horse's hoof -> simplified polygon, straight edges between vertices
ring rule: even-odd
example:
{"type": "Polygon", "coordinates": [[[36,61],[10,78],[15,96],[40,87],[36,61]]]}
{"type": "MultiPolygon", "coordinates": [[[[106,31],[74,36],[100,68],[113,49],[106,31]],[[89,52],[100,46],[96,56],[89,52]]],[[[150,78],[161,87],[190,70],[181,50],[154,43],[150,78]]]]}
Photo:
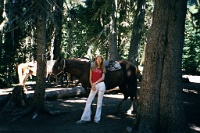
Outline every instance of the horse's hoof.
{"type": "Polygon", "coordinates": [[[137,111],[135,110],[128,110],[127,113],[129,115],[136,115],[137,113],[137,111]]]}
{"type": "Polygon", "coordinates": [[[132,113],[133,111],[129,109],[127,112],[128,115],[132,115],[132,113]]]}

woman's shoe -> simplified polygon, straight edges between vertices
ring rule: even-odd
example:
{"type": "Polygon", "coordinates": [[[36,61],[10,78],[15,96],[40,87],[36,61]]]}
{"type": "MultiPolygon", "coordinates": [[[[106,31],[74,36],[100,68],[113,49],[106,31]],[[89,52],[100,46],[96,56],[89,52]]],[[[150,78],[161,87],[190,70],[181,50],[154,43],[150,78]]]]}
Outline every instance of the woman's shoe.
{"type": "Polygon", "coordinates": [[[99,124],[99,121],[94,121],[95,124],[99,124]]]}
{"type": "Polygon", "coordinates": [[[83,124],[88,122],[89,121],[80,120],[75,123],[77,124],[83,124]]]}

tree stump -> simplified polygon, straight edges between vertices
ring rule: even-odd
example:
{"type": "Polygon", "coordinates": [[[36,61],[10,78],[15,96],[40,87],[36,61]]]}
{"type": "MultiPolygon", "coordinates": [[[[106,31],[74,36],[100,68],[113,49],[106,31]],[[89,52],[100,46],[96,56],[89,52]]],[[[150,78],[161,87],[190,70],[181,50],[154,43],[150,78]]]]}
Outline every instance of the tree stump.
{"type": "Polygon", "coordinates": [[[4,106],[2,110],[3,111],[10,111],[17,107],[18,108],[24,107],[26,103],[26,94],[24,92],[23,86],[17,86],[13,89],[12,93],[8,94],[7,99],[6,97],[7,101],[5,102],[7,102],[4,106]]]}

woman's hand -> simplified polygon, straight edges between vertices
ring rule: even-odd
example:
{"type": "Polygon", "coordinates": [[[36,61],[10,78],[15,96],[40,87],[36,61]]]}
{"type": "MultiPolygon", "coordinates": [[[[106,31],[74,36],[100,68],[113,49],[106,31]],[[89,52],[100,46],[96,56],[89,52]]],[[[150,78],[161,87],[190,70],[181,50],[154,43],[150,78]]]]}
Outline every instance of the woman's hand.
{"type": "Polygon", "coordinates": [[[92,87],[91,88],[94,92],[96,89],[95,87],[96,83],[92,83],[92,87]]]}

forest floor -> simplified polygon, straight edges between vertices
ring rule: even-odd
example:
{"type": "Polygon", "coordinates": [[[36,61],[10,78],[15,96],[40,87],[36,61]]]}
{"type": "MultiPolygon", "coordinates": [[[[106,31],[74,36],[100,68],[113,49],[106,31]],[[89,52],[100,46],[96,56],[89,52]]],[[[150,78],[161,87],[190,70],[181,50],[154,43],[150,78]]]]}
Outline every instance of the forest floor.
{"type": "MultiPolygon", "coordinates": [[[[132,127],[135,116],[133,115],[129,115],[125,112],[129,109],[130,103],[128,99],[123,105],[121,114],[117,112],[117,106],[123,97],[121,93],[106,93],[103,101],[102,116],[101,120],[99,124],[95,124],[92,122],[80,125],[76,125],[76,121],[80,119],[84,108],[87,97],[82,96],[69,98],[65,99],[45,100],[45,105],[48,109],[53,110],[67,110],[67,112],[63,114],[53,116],[51,115],[44,114],[38,115],[36,119],[32,119],[33,114],[28,115],[14,122],[10,123],[6,121],[0,121],[0,133],[126,133],[127,127],[132,127]]],[[[191,83],[183,83],[183,91],[185,110],[186,117],[190,128],[192,133],[200,133],[200,77],[189,76],[191,83]]],[[[95,110],[96,98],[93,104],[93,109],[95,110]]]]}

